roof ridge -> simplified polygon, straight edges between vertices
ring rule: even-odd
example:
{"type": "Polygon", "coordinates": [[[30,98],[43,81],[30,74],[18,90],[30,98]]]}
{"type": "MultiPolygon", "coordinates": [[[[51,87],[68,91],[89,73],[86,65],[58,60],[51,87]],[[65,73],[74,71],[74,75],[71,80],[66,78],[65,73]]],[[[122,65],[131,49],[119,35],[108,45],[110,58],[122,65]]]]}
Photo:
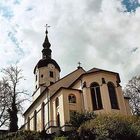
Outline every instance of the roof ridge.
{"type": "MultiPolygon", "coordinates": [[[[80,68],[75,70],[61,78],[53,84],[49,86],[48,87],[54,86],[53,85],[67,77],[80,69],[84,70],[86,72],[82,67],[80,68]]],[[[78,78],[79,78],[79,77],[78,76],[78,78]]]]}

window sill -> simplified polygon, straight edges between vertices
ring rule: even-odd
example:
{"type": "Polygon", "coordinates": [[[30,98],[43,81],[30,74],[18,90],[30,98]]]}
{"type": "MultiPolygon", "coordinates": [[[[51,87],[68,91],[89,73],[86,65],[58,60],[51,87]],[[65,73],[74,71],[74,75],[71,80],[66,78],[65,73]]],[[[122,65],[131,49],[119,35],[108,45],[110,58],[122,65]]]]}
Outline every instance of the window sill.
{"type": "Polygon", "coordinates": [[[69,105],[76,105],[76,103],[69,103],[69,105]]]}
{"type": "Polygon", "coordinates": [[[97,111],[102,110],[105,108],[102,108],[98,109],[93,109],[93,111],[97,111]]]}
{"type": "Polygon", "coordinates": [[[113,110],[120,110],[120,108],[110,108],[113,110]]]}

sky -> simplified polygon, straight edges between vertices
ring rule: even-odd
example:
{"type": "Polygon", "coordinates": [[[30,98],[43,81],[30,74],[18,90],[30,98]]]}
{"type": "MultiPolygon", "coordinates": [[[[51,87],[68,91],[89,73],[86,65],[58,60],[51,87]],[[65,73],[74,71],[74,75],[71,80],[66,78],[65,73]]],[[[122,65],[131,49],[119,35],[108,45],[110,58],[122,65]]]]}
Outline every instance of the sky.
{"type": "Polygon", "coordinates": [[[42,46],[45,36],[45,25],[47,24],[52,27],[48,28],[49,33],[48,35],[51,44],[52,54],[52,58],[57,61],[61,68],[61,77],[62,77],[76,69],[79,61],[83,64],[80,65],[86,70],[88,70],[95,67],[112,71],[119,72],[121,79],[123,88],[132,77],[140,74],[140,9],[140,0],[65,0],[0,0],[0,69],[8,66],[12,64],[18,63],[19,67],[22,69],[25,80],[21,83],[21,87],[27,89],[31,96],[34,90],[34,80],[33,69],[41,57],[42,46]]]}

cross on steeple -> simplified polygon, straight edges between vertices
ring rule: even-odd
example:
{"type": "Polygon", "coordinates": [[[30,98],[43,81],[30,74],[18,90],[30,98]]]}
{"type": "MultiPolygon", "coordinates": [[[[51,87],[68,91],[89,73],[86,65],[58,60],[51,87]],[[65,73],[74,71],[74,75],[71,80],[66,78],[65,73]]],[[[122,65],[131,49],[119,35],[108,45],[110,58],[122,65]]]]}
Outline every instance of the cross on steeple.
{"type": "Polygon", "coordinates": [[[52,27],[47,24],[45,25],[46,29],[46,34],[48,34],[48,28],[50,27],[52,27]]]}
{"type": "Polygon", "coordinates": [[[81,62],[78,62],[78,67],[76,68],[81,68],[81,62]]]}
{"type": "Polygon", "coordinates": [[[80,68],[81,65],[81,62],[78,62],[80,68]]]}
{"type": "Polygon", "coordinates": [[[47,58],[51,59],[51,52],[52,52],[50,48],[51,45],[48,38],[48,30],[47,30],[50,26],[49,27],[47,23],[45,27],[46,27],[46,33],[45,31],[46,35],[43,45],[42,56],[45,60],[45,58],[49,59],[47,58]]]}

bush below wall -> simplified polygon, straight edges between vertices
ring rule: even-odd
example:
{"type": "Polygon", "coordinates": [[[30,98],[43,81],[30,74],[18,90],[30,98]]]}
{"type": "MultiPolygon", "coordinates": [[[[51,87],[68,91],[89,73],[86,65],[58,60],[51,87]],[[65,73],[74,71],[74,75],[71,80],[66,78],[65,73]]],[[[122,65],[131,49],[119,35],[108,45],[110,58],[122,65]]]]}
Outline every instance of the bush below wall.
{"type": "Polygon", "coordinates": [[[94,118],[87,121],[86,121],[80,125],[80,127],[72,131],[66,132],[60,131],[59,135],[51,134],[53,135],[48,134],[47,135],[45,131],[44,132],[26,131],[19,131],[15,133],[9,133],[4,135],[2,139],[1,137],[0,140],[140,140],[140,117],[132,116],[122,116],[114,114],[113,115],[107,114],[109,115],[99,115],[94,118]]]}
{"type": "Polygon", "coordinates": [[[111,115],[98,115],[96,118],[86,122],[80,126],[78,130],[80,137],[81,138],[91,140],[89,139],[93,140],[95,139],[96,140],[140,140],[140,117],[133,116],[129,116],[111,115]]]}
{"type": "Polygon", "coordinates": [[[0,140],[41,140],[41,133],[33,131],[16,131],[18,132],[9,133],[3,136],[0,140]]]}
{"type": "Polygon", "coordinates": [[[54,140],[68,140],[68,137],[55,137],[54,140]]]}

